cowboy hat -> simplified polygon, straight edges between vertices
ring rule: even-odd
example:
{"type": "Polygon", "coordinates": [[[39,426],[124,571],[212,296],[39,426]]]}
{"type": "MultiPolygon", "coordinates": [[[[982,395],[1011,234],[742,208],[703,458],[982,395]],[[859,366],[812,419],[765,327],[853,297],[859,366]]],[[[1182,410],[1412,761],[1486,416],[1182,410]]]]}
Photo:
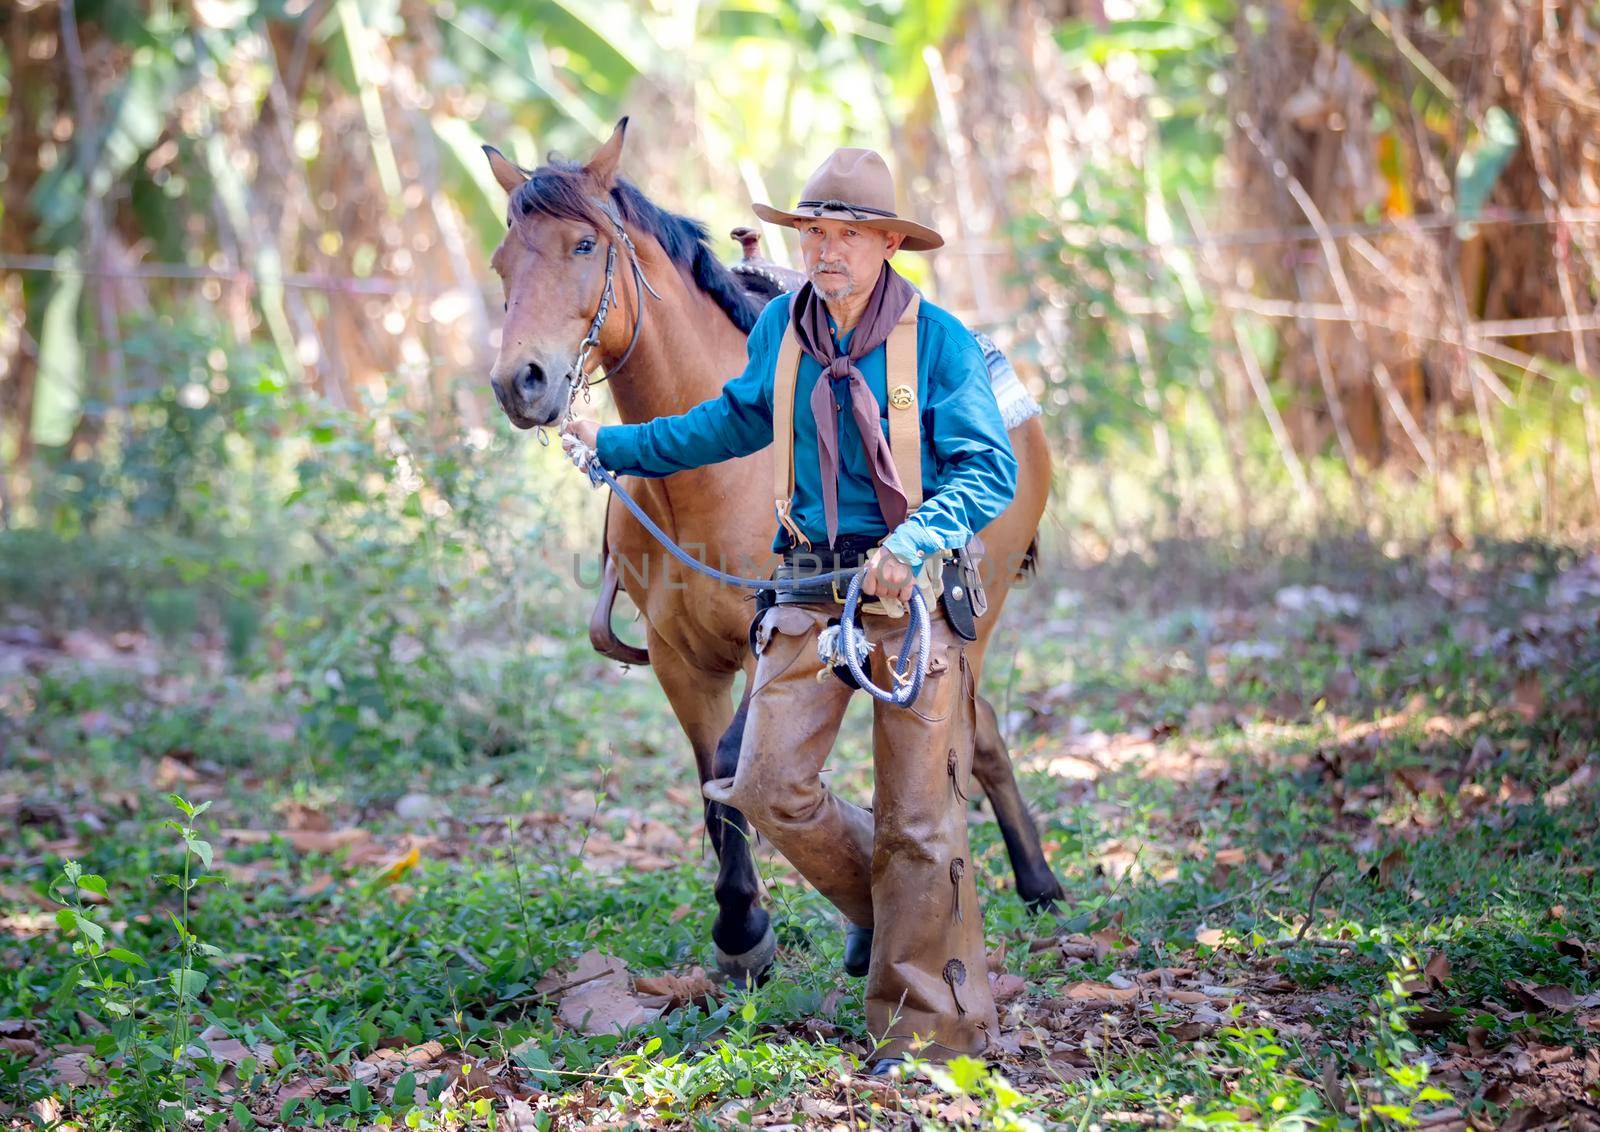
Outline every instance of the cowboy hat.
{"type": "Polygon", "coordinates": [[[894,209],[896,198],[893,177],[884,159],[874,151],[862,148],[843,147],[835,150],[806,182],[794,211],[785,211],[763,203],[754,203],[756,215],[769,222],[789,226],[798,221],[814,218],[852,221],[860,225],[901,233],[905,236],[902,248],[913,251],[925,251],[942,247],[944,240],[937,231],[897,215],[894,209]]]}

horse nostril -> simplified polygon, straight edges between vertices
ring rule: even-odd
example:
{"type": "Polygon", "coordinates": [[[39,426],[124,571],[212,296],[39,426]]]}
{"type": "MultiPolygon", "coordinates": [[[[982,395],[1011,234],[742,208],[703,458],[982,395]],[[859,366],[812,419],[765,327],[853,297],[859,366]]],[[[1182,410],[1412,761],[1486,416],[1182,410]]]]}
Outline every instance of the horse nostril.
{"type": "Polygon", "coordinates": [[[533,363],[528,363],[519,373],[516,380],[517,391],[525,398],[530,399],[540,390],[545,383],[545,377],[541,367],[533,363]]]}

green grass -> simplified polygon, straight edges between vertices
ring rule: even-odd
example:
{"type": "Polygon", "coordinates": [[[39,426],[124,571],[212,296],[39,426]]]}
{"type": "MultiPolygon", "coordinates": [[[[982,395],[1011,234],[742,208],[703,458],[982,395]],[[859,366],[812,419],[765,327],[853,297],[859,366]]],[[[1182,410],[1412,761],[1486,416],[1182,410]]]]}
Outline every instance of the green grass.
{"type": "MultiPolygon", "coordinates": [[[[1550,587],[1575,556],[1547,546],[1482,546],[1446,556],[1395,556],[1332,542],[1270,556],[1199,543],[1066,572],[1017,595],[985,674],[1070,904],[1043,918],[1021,908],[992,822],[973,827],[990,942],[1026,989],[1002,1008],[1007,1047],[986,1066],[923,1067],[897,1088],[860,1079],[871,1050],[857,983],[841,977],[837,917],[763,846],[759,853],[782,944],[776,979],[668,1012],[619,1036],[579,1033],[539,984],[596,948],[641,977],[709,965],[710,877],[690,759],[649,676],[596,662],[576,626],[551,628],[539,649],[501,649],[493,678],[468,691],[416,683],[387,689],[386,709],[313,714],[300,680],[234,675],[175,649],[138,673],[63,658],[5,681],[0,799],[16,828],[0,851],[0,1037],[0,1104],[14,1097],[18,1127],[35,1104],[95,1128],[276,1125],[335,1127],[694,1126],[773,1122],[1006,1127],[1407,1125],[1447,1109],[1489,1123],[1515,1108],[1570,1112],[1598,1103],[1600,1007],[1544,1008],[1531,990],[1600,991],[1595,787],[1573,779],[1591,761],[1600,683],[1591,607],[1551,605],[1550,587]],[[105,932],[96,975],[49,907],[55,892],[105,932]],[[336,853],[237,832],[298,826],[362,832],[336,853]],[[1355,599],[1344,611],[1295,610],[1285,587],[1320,585],[1355,599]],[[377,1050],[442,1045],[413,1070],[372,1069],[377,1050]],[[104,882],[103,904],[92,890],[57,887],[68,859],[104,882]],[[210,807],[179,831],[169,792],[210,807]],[[198,881],[183,914],[184,862],[198,881]]],[[[866,704],[848,716],[835,788],[866,796],[866,704]]]]}

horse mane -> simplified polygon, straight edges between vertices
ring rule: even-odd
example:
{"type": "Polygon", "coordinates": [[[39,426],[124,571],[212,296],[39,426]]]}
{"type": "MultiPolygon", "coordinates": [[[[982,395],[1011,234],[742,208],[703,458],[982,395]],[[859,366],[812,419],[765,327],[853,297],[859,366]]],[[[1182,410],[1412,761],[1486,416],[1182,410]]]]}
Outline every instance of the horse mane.
{"type": "MultiPolygon", "coordinates": [[[[705,223],[667,211],[654,203],[629,181],[618,177],[610,195],[626,223],[644,231],[660,244],[674,264],[686,272],[744,334],[749,334],[762,310],[762,301],[746,291],[736,275],[717,259],[708,242],[708,232],[705,223]]],[[[588,222],[604,230],[610,222],[595,206],[580,164],[551,157],[549,163],[533,171],[510,198],[517,215],[525,217],[538,213],[561,219],[588,222]]]]}

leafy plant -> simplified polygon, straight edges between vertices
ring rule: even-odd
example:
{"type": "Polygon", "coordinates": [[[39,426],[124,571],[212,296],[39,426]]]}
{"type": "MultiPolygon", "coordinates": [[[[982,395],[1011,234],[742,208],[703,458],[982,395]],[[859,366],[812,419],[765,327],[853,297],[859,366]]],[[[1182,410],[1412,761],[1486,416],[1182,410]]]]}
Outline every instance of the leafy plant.
{"type": "Polygon", "coordinates": [[[1043,1125],[1025,1114],[1033,1105],[997,1071],[978,1059],[962,1056],[943,1064],[925,1062],[913,1056],[906,1059],[906,1074],[920,1072],[947,1096],[972,1100],[977,1108],[977,1121],[980,1126],[1004,1132],[1042,1132],[1043,1125]]]}
{"type": "Polygon", "coordinates": [[[191,1017],[208,979],[196,966],[196,957],[220,955],[219,949],[198,939],[190,925],[190,894],[196,886],[211,880],[212,848],[189,823],[209,807],[209,802],[195,806],[176,794],[168,798],[186,819],[165,824],[180,837],[181,871],[160,878],[181,895],[180,909],[166,912],[175,935],[176,967],[153,973],[150,961],[127,947],[108,943],[108,927],[97,920],[91,901],[107,902],[111,895],[104,877],[84,871],[78,862],[68,860],[50,891],[61,907],[56,916],[56,924],[80,962],[76,984],[108,1027],[87,1067],[91,1077],[104,1077],[103,1094],[93,1112],[111,1128],[122,1118],[142,1128],[182,1125],[191,1057],[191,1017]]]}

